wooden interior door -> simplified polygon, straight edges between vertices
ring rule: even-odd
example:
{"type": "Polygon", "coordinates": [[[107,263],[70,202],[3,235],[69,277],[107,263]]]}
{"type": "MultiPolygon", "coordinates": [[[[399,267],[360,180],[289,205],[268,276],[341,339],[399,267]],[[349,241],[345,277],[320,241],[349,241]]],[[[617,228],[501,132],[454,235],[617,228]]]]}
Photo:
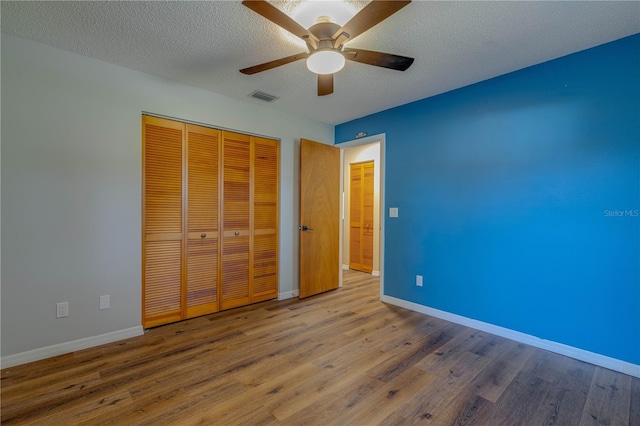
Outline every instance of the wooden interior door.
{"type": "Polygon", "coordinates": [[[187,142],[187,184],[186,215],[187,221],[186,248],[187,252],[186,267],[186,287],[182,298],[186,301],[186,319],[218,311],[218,262],[219,240],[218,218],[219,202],[219,130],[188,124],[186,128],[187,142]]]}
{"type": "Polygon", "coordinates": [[[221,248],[222,279],[221,310],[249,304],[251,292],[252,276],[250,269],[250,239],[252,201],[251,196],[251,136],[223,131],[222,157],[223,166],[222,250],[221,248]]]}
{"type": "Polygon", "coordinates": [[[349,222],[350,226],[349,241],[349,268],[364,272],[371,273],[373,269],[373,240],[374,228],[373,224],[374,202],[374,161],[369,162],[350,164],[350,193],[349,222]]]}
{"type": "Polygon", "coordinates": [[[275,140],[254,137],[252,161],[253,178],[252,191],[253,196],[252,285],[251,303],[272,299],[278,297],[278,230],[279,164],[279,143],[275,140]]]}
{"type": "Polygon", "coordinates": [[[180,320],[182,316],[182,287],[183,219],[182,199],[183,189],[183,152],[184,124],[153,117],[143,116],[143,205],[142,284],[143,292],[142,321],[145,328],[180,320]]]}
{"type": "Polygon", "coordinates": [[[300,283],[300,298],[306,297],[337,288],[339,284],[340,263],[339,254],[340,196],[340,150],[336,147],[303,139],[301,139],[300,176],[300,283]]]}

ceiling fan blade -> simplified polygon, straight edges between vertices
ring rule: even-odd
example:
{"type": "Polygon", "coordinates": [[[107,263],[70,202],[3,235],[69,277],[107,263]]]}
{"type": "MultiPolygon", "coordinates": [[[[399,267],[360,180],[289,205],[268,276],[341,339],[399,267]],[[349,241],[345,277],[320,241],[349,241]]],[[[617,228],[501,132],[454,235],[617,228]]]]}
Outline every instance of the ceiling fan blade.
{"type": "Polygon", "coordinates": [[[333,93],[334,89],[334,78],[333,74],[318,74],[318,96],[323,96],[328,95],[333,93]]]}
{"type": "Polygon", "coordinates": [[[264,71],[294,62],[298,60],[307,58],[310,54],[305,52],[279,59],[268,62],[254,66],[246,68],[240,70],[241,73],[245,74],[250,75],[264,71]]]}
{"type": "Polygon", "coordinates": [[[300,38],[311,45],[314,49],[318,47],[318,40],[315,36],[293,19],[277,8],[264,0],[244,0],[242,4],[272,22],[300,38]]]}
{"type": "Polygon", "coordinates": [[[346,59],[352,61],[391,69],[395,70],[404,71],[410,67],[414,61],[414,58],[407,57],[379,52],[366,50],[345,48],[342,52],[346,59]]]}
{"type": "Polygon", "coordinates": [[[334,45],[336,48],[366,31],[381,22],[401,9],[412,1],[374,1],[369,3],[349,21],[333,35],[334,45]]]}

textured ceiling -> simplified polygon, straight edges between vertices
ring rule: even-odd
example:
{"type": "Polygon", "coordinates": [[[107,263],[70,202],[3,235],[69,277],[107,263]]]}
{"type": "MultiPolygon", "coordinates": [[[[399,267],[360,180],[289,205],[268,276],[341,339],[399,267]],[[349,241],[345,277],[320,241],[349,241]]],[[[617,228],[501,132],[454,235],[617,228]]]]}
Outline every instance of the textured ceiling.
{"type": "MultiPolygon", "coordinates": [[[[2,32],[233,97],[300,114],[333,125],[416,100],[431,96],[640,32],[640,2],[587,1],[547,2],[415,1],[388,19],[351,42],[346,46],[416,57],[414,64],[405,73],[351,62],[335,76],[335,94],[323,97],[316,96],[316,77],[306,69],[304,60],[251,76],[240,74],[239,69],[304,51],[304,46],[273,24],[242,5],[239,1],[167,2],[74,1],[70,2],[1,1],[1,26],[2,32]],[[246,97],[256,89],[281,98],[272,104],[246,97]]],[[[272,1],[274,5],[293,16],[302,5],[300,1],[272,1]]],[[[366,5],[367,1],[348,1],[348,6],[355,11],[366,5]]]]}

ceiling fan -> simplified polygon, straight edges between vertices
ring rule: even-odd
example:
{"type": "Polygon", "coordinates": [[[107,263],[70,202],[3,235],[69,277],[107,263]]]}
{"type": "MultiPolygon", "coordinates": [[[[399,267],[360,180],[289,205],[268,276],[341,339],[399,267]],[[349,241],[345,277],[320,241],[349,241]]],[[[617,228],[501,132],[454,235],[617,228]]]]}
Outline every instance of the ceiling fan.
{"type": "Polygon", "coordinates": [[[328,95],[334,92],[334,81],[333,74],[342,69],[346,60],[402,71],[408,69],[413,62],[414,58],[367,50],[348,48],[344,47],[345,44],[392,15],[412,1],[371,1],[342,27],[325,17],[320,17],[315,24],[307,29],[293,19],[265,0],[244,0],[242,4],[267,19],[303,40],[307,45],[309,52],[304,52],[239,70],[244,74],[251,75],[303,59],[307,59],[307,66],[310,70],[318,75],[318,96],[328,95]]]}

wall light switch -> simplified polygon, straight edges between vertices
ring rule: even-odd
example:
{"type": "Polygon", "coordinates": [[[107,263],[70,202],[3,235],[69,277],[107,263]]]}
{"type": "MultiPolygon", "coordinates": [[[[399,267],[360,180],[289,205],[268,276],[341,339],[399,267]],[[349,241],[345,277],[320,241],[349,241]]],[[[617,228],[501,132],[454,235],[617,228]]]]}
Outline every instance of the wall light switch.
{"type": "Polygon", "coordinates": [[[398,217],[398,208],[396,207],[392,207],[390,208],[389,209],[389,217],[396,218],[398,217]]]}
{"type": "Polygon", "coordinates": [[[100,310],[109,309],[110,307],[110,295],[102,295],[104,296],[100,296],[100,310]]]}

